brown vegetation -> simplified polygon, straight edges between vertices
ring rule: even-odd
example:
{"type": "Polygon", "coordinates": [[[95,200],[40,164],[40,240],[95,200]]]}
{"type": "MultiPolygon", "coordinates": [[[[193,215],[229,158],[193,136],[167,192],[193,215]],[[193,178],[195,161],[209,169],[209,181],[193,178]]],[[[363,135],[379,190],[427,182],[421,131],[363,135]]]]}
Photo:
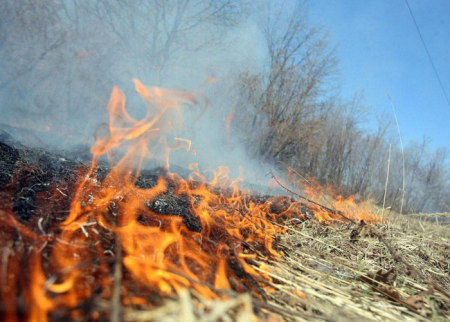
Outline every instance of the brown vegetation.
{"type": "Polygon", "coordinates": [[[446,197],[450,195],[450,176],[447,152],[443,149],[434,150],[426,139],[419,143],[412,142],[402,151],[398,136],[393,131],[390,118],[385,115],[379,117],[376,122],[370,122],[373,128],[363,126],[374,115],[364,106],[362,97],[357,95],[350,101],[341,100],[335,90],[338,63],[325,33],[308,25],[302,6],[289,13],[280,9],[270,12],[262,23],[268,52],[267,67],[260,71],[243,73],[238,83],[241,100],[238,104],[247,108],[237,109],[235,127],[239,130],[248,149],[274,163],[281,162],[290,166],[303,175],[315,178],[322,184],[331,186],[344,195],[356,194],[365,199],[375,199],[381,206],[386,192],[385,204],[395,210],[409,213],[418,212],[449,211],[450,205],[446,197]],[[390,163],[389,184],[385,190],[387,163],[390,163]],[[390,144],[393,150],[389,155],[390,144]]]}

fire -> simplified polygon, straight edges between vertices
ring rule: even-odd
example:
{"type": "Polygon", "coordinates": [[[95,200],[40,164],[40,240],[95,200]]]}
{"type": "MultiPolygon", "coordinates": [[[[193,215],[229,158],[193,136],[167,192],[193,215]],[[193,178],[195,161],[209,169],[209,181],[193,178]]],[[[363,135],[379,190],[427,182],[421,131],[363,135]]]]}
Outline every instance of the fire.
{"type": "Polygon", "coordinates": [[[225,127],[227,135],[229,135],[229,133],[232,121],[234,116],[235,110],[233,109],[227,116],[226,118],[225,127]]]}
{"type": "Polygon", "coordinates": [[[322,186],[312,178],[305,178],[289,168],[289,179],[294,185],[299,186],[307,198],[313,202],[311,206],[314,211],[315,218],[321,222],[329,222],[336,221],[340,222],[351,221],[357,222],[363,220],[368,223],[382,220],[382,217],[375,215],[372,209],[374,203],[372,200],[368,200],[357,202],[355,200],[355,196],[351,195],[346,198],[335,193],[331,187],[324,187],[322,186]]]}
{"type": "MultiPolygon", "coordinates": [[[[113,296],[114,282],[121,282],[120,303],[150,308],[152,296],[162,296],[188,288],[194,289],[207,299],[224,296],[223,290],[232,289],[239,292],[250,292],[258,297],[262,288],[261,279],[269,277],[252,267],[252,261],[259,256],[276,258],[283,255],[277,250],[276,236],[287,232],[285,221],[292,218],[307,219],[300,201],[294,201],[289,197],[258,197],[242,192],[242,178],[231,180],[228,168],[222,167],[205,173],[199,172],[197,164],[190,164],[191,175],[185,179],[170,171],[169,152],[180,149],[191,150],[191,140],[176,137],[173,144],[168,143],[167,134],[182,127],[183,109],[196,106],[204,109],[207,105],[203,96],[197,93],[144,86],[139,80],[134,80],[136,90],[148,106],[147,115],[138,121],[126,111],[125,96],[117,87],[113,89],[108,105],[109,117],[108,134],[98,137],[91,149],[93,157],[89,169],[79,168],[76,187],[54,187],[49,203],[42,202],[41,214],[50,214],[50,220],[44,225],[35,219],[25,225],[14,219],[13,209],[1,210],[2,245],[10,245],[18,234],[28,248],[24,246],[15,253],[3,254],[1,277],[3,284],[1,296],[3,303],[7,303],[6,317],[13,322],[18,316],[19,304],[14,295],[19,289],[28,307],[27,319],[45,321],[52,313],[54,318],[64,309],[74,319],[86,314],[83,304],[93,300],[110,301],[113,296]],[[165,174],[151,180],[142,175],[147,161],[163,154],[165,174]],[[59,221],[57,202],[61,203],[71,197],[70,210],[65,219],[59,221]],[[20,264],[30,277],[24,282],[18,277],[20,264]],[[108,160],[110,170],[105,172],[104,159],[108,160]],[[61,191],[65,189],[74,193],[68,195],[61,191]]],[[[338,216],[317,206],[313,209],[318,220],[340,220],[338,216]]],[[[334,206],[337,210],[351,213],[354,206],[353,200],[339,199],[334,206]]],[[[88,312],[91,318],[105,318],[108,314],[95,308],[88,312]]],[[[361,215],[355,213],[350,216],[354,219],[361,215]]],[[[233,118],[231,113],[227,122],[233,118]]]]}

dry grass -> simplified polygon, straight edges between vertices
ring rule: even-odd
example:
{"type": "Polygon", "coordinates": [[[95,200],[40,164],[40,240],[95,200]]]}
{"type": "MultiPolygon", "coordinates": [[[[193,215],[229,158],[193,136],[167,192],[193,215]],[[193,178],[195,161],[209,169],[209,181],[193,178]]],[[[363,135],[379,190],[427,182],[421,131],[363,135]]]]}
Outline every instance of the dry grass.
{"type": "Polygon", "coordinates": [[[269,298],[265,303],[246,294],[236,294],[222,300],[206,301],[192,291],[182,293],[178,299],[167,300],[166,305],[147,312],[125,311],[125,320],[166,321],[214,321],[285,320],[306,321],[310,320],[325,321],[442,321],[450,319],[450,234],[450,227],[411,217],[391,214],[391,223],[378,223],[370,228],[377,234],[360,234],[358,240],[351,242],[350,237],[357,225],[324,225],[312,220],[291,227],[288,233],[280,237],[280,247],[286,255],[278,260],[259,259],[254,267],[266,278],[269,298]]]}
{"type": "MultiPolygon", "coordinates": [[[[373,320],[412,321],[428,319],[450,319],[450,298],[430,287],[427,282],[434,283],[448,291],[450,287],[450,228],[403,218],[395,218],[391,224],[377,224],[376,228],[395,251],[401,260],[392,255],[385,243],[376,237],[366,236],[354,242],[350,241],[350,236],[354,226],[325,226],[313,221],[306,222],[297,227],[297,231],[285,236],[282,241],[289,248],[289,257],[277,264],[273,264],[275,270],[274,277],[278,275],[291,282],[285,285],[274,283],[278,293],[289,294],[300,292],[305,293],[305,299],[297,300],[296,311],[306,311],[318,318],[336,321],[363,320],[373,320]],[[379,281],[370,286],[361,276],[373,277],[379,271],[384,272],[395,269],[396,278],[388,281],[379,281]],[[399,301],[380,293],[376,290],[398,290],[399,301]],[[412,276],[411,265],[421,276],[412,276]],[[420,302],[410,306],[404,304],[400,301],[408,303],[414,300],[420,302]]],[[[279,298],[274,294],[273,299],[279,298]]]]}
{"type": "Polygon", "coordinates": [[[234,298],[230,298],[224,301],[220,300],[206,300],[194,291],[183,290],[177,300],[169,300],[162,306],[153,310],[143,311],[129,310],[125,312],[124,319],[130,321],[220,321],[250,321],[256,317],[253,314],[252,300],[250,294],[242,294],[238,295],[234,298]]]}

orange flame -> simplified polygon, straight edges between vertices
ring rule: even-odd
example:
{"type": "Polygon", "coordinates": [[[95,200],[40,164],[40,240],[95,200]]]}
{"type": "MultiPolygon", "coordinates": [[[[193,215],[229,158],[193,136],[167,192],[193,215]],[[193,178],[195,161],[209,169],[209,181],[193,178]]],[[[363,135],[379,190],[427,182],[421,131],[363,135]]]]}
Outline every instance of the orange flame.
{"type": "MultiPolygon", "coordinates": [[[[0,242],[6,244],[18,233],[31,249],[25,261],[31,283],[20,282],[18,275],[20,262],[17,256],[10,259],[5,269],[0,270],[0,279],[7,286],[2,288],[1,298],[8,307],[6,316],[14,320],[19,309],[15,295],[18,288],[22,289],[24,300],[29,306],[28,319],[44,321],[58,309],[69,308],[72,319],[83,317],[82,303],[92,299],[111,300],[114,280],[110,277],[111,263],[120,261],[124,274],[121,301],[123,305],[147,305],[152,294],[164,295],[191,287],[208,299],[220,296],[222,290],[231,288],[239,292],[249,291],[258,296],[259,289],[255,289],[259,277],[270,279],[263,266],[256,269],[250,264],[257,256],[278,257],[282,254],[276,250],[275,237],[287,231],[285,220],[292,218],[306,219],[301,201],[293,201],[290,197],[258,198],[242,192],[242,178],[231,180],[227,166],[201,173],[197,164],[190,164],[191,174],[187,180],[168,172],[170,152],[179,149],[191,150],[191,141],[177,136],[173,145],[168,144],[166,134],[174,128],[179,129],[183,126],[182,110],[189,106],[206,105],[200,94],[145,86],[135,78],[136,91],[145,101],[148,107],[146,116],[139,120],[127,113],[125,95],[114,86],[108,106],[109,116],[108,134],[98,137],[91,149],[93,158],[89,169],[81,168],[78,175],[77,187],[71,196],[70,212],[64,220],[44,229],[41,222],[31,222],[27,227],[14,219],[12,209],[0,209],[0,227],[6,234],[0,234],[0,242]],[[146,160],[154,158],[164,154],[166,175],[162,175],[150,182],[141,178],[146,160]],[[105,175],[100,161],[103,156],[108,158],[111,169],[105,175]],[[4,271],[15,273],[5,276],[4,271]]],[[[55,204],[66,196],[56,184],[52,198],[56,203],[42,203],[41,211],[46,211],[54,218],[59,218],[55,204]]],[[[367,215],[354,211],[354,200],[338,198],[334,206],[355,218],[367,215]]],[[[340,220],[336,216],[317,206],[314,210],[318,220],[340,220]]],[[[96,310],[91,317],[106,317],[96,310]]],[[[232,120],[233,111],[227,118],[228,128],[232,120]]],[[[314,196],[315,190],[307,193],[319,200],[322,195],[314,196]]],[[[23,249],[16,253],[25,257],[23,249]]]]}
{"type": "Polygon", "coordinates": [[[340,195],[336,195],[331,187],[324,187],[322,186],[312,178],[306,178],[300,177],[289,168],[290,181],[301,189],[305,194],[305,196],[316,204],[311,204],[314,211],[315,218],[321,222],[334,222],[332,221],[344,222],[348,220],[358,221],[363,220],[366,222],[370,222],[381,221],[381,217],[377,216],[371,209],[374,203],[370,200],[356,202],[353,194],[346,198],[340,195]]]}
{"type": "Polygon", "coordinates": [[[225,129],[227,137],[229,137],[230,133],[231,124],[234,116],[235,110],[234,108],[227,116],[226,118],[225,125],[225,129]]]}
{"type": "MultiPolygon", "coordinates": [[[[155,186],[144,189],[136,186],[144,159],[152,157],[156,148],[165,151],[168,169],[169,152],[181,148],[190,149],[191,141],[176,137],[177,144],[169,148],[164,135],[177,118],[169,120],[167,114],[174,111],[177,117],[181,117],[181,108],[189,103],[195,104],[199,102],[192,93],[166,90],[156,87],[147,87],[135,80],[136,90],[149,104],[148,114],[142,119],[137,120],[130,116],[125,109],[125,97],[121,91],[114,87],[108,107],[110,114],[109,134],[98,139],[91,149],[94,156],[90,170],[80,185],[72,203],[70,214],[61,226],[64,241],[55,252],[55,256],[61,267],[74,267],[79,259],[67,255],[68,247],[85,243],[90,236],[86,227],[101,227],[114,232],[124,251],[123,264],[135,279],[164,294],[190,286],[206,297],[216,297],[215,293],[206,284],[210,283],[218,289],[231,288],[230,279],[239,280],[230,265],[230,257],[234,258],[248,275],[258,275],[245,261],[253,256],[243,249],[242,241],[264,245],[271,255],[280,256],[272,247],[273,235],[284,230],[268,221],[268,214],[252,201],[246,201],[239,191],[239,180],[230,181],[228,168],[222,167],[212,173],[212,178],[207,182],[204,176],[194,170],[192,175],[197,181],[186,181],[178,177],[173,196],[187,200],[191,219],[174,216],[161,215],[149,209],[149,204],[157,204],[159,195],[167,195],[168,186],[173,184],[174,177],[159,178],[155,186]],[[114,167],[100,184],[95,178],[95,172],[101,155],[108,155],[114,167]],[[113,223],[109,217],[111,203],[118,204],[120,198],[120,208],[116,211],[113,223]],[[114,160],[114,151],[120,150],[125,145],[128,152],[119,160],[114,160]],[[229,196],[216,194],[212,189],[230,189],[229,196]],[[189,228],[186,224],[186,220],[194,221],[189,228]],[[228,239],[228,244],[221,244],[221,239],[228,239]],[[238,208],[247,213],[244,218],[238,208]]],[[[50,291],[57,293],[71,293],[82,277],[81,272],[76,270],[65,275],[59,284],[52,285],[50,291]]]]}

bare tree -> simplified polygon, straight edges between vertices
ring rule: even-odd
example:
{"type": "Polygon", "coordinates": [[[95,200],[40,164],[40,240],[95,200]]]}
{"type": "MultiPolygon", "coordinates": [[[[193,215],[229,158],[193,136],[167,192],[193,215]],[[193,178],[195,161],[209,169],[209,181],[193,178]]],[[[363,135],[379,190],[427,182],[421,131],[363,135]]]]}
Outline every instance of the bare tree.
{"type": "MultiPolygon", "coordinates": [[[[96,126],[103,120],[103,109],[106,105],[109,91],[114,84],[126,89],[132,89],[131,79],[136,76],[148,83],[162,84],[165,68],[176,80],[186,61],[201,50],[213,49],[224,40],[224,36],[231,27],[238,23],[245,13],[244,1],[210,0],[156,0],[140,1],[118,0],[74,0],[70,1],[6,0],[0,2],[0,41],[0,106],[3,116],[2,122],[7,123],[15,128],[22,126],[28,130],[37,131],[37,137],[43,137],[49,129],[53,134],[50,139],[62,136],[63,142],[71,142],[78,138],[91,138],[96,126]]],[[[139,107],[134,112],[139,113],[139,107]]]]}
{"type": "Polygon", "coordinates": [[[326,184],[339,187],[353,185],[349,179],[352,174],[348,173],[354,171],[352,164],[358,142],[361,137],[362,131],[359,127],[366,119],[367,108],[362,103],[362,94],[354,96],[350,102],[344,101],[336,105],[330,113],[325,126],[326,140],[324,149],[320,159],[320,172],[318,177],[322,179],[326,184]]]}
{"type": "Polygon", "coordinates": [[[36,69],[38,65],[67,41],[65,32],[60,31],[60,22],[59,13],[61,6],[55,1],[22,0],[19,4],[18,1],[5,0],[0,2],[0,43],[2,44],[0,50],[0,62],[1,66],[0,83],[0,90],[4,88],[12,82],[16,81],[36,69]]]}
{"type": "MultiPolygon", "coordinates": [[[[84,1],[77,0],[77,7],[82,8],[92,19],[103,24],[115,37],[115,44],[121,48],[133,61],[137,62],[139,73],[156,75],[155,83],[160,83],[163,69],[173,61],[189,53],[197,52],[206,48],[222,43],[224,33],[232,26],[237,25],[246,11],[243,1],[219,0],[215,1],[209,0],[158,0],[136,1],[122,0],[112,1],[106,0],[84,1]],[[144,60],[141,53],[145,53],[144,60]],[[140,45],[136,49],[136,43],[140,45]]],[[[73,13],[68,13],[70,18],[76,20],[80,18],[73,13]]]]}
{"type": "MultiPolygon", "coordinates": [[[[319,155],[321,149],[322,125],[332,104],[332,99],[329,94],[337,62],[334,56],[334,50],[330,47],[328,39],[319,29],[311,27],[307,21],[305,7],[298,3],[292,11],[269,2],[264,15],[260,18],[260,23],[267,48],[267,65],[258,73],[247,73],[242,75],[240,82],[241,93],[250,107],[242,111],[238,118],[249,146],[265,158],[280,160],[291,164],[299,161],[303,153],[319,155]]],[[[308,165],[301,162],[303,167],[309,167],[311,172],[315,172],[318,164],[311,159],[308,165]]]]}

